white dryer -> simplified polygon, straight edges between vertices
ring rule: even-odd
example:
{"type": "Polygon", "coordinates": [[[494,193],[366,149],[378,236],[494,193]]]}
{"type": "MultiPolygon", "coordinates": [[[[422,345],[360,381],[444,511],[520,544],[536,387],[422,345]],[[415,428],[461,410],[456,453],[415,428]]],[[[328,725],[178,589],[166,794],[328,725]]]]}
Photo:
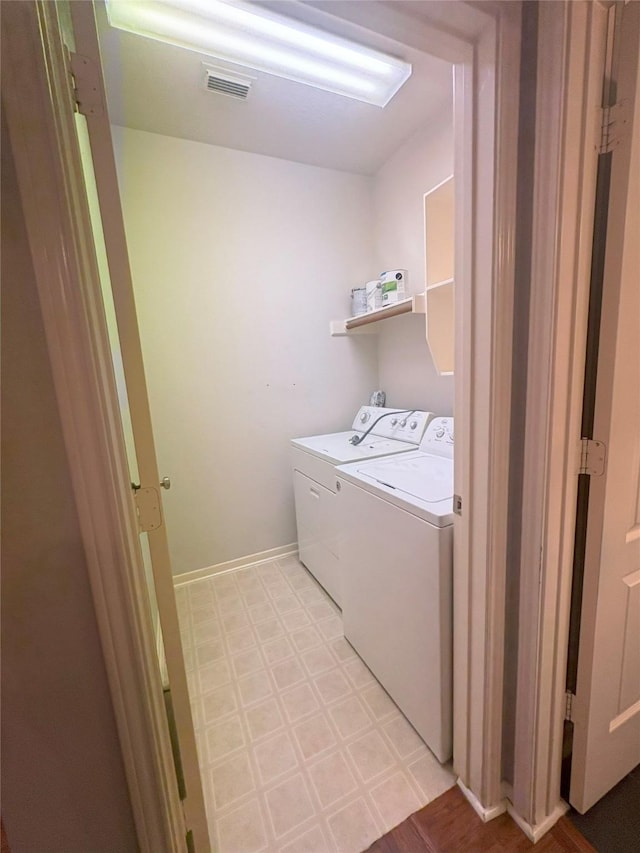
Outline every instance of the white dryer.
{"type": "Polygon", "coordinates": [[[292,439],[292,453],[295,506],[300,560],[321,584],[338,605],[342,607],[342,580],[338,545],[336,505],[336,466],[351,461],[359,461],[415,451],[433,414],[421,411],[364,406],[358,410],[351,430],[336,433],[292,439]]]}
{"type": "Polygon", "coordinates": [[[339,493],[339,516],[343,521],[340,534],[341,565],[343,572],[343,619],[345,635],[441,763],[449,759],[452,751],[452,585],[453,547],[453,419],[438,417],[430,421],[418,450],[401,456],[339,466],[336,470],[336,488],[339,493]]]}

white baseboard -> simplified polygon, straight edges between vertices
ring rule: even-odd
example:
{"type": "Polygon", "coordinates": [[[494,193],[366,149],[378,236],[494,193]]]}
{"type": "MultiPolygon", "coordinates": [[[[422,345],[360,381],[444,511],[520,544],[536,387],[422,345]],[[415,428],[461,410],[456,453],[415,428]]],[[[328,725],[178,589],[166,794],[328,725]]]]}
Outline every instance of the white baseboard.
{"type": "Polygon", "coordinates": [[[535,843],[542,838],[569,809],[569,805],[561,799],[554,809],[541,823],[534,825],[530,824],[518,814],[511,802],[507,802],[507,811],[529,840],[535,843]]]}
{"type": "Polygon", "coordinates": [[[216,575],[230,572],[289,556],[298,554],[297,542],[249,555],[238,559],[225,562],[177,575],[173,579],[174,586],[178,587],[216,575]]]}
{"type": "Polygon", "coordinates": [[[506,812],[508,807],[507,801],[503,799],[497,804],[488,808],[483,805],[472,791],[458,778],[457,783],[458,786],[468,801],[485,824],[486,823],[506,812]]]}

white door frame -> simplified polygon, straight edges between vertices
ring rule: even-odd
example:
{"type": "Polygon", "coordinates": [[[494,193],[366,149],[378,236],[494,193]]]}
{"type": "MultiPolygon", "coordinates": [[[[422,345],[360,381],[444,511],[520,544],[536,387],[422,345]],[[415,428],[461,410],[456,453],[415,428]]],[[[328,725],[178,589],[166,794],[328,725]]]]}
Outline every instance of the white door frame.
{"type": "Polygon", "coordinates": [[[509,467],[508,453],[511,416],[511,388],[514,287],[520,42],[520,5],[503,4],[496,19],[486,27],[474,47],[473,68],[466,65],[456,68],[455,124],[471,131],[455,154],[456,193],[474,193],[465,203],[473,208],[473,216],[458,226],[474,229],[456,248],[456,268],[466,271],[460,287],[456,279],[456,493],[463,497],[462,525],[456,526],[454,544],[454,765],[460,787],[483,820],[490,820],[507,808],[502,785],[502,755],[504,624],[509,467]],[[464,148],[472,153],[463,161],[464,148]],[[477,113],[470,114],[475,99],[477,113]],[[470,88],[474,99],[464,96],[470,88]],[[466,246],[471,246],[471,254],[464,254],[466,246]],[[475,179],[470,180],[470,162],[475,179]]]}
{"type": "MultiPolygon", "coordinates": [[[[455,63],[455,123],[463,129],[456,154],[458,232],[465,236],[456,251],[456,310],[458,314],[456,341],[457,492],[463,496],[463,515],[455,530],[459,568],[454,577],[456,608],[454,623],[454,765],[464,792],[485,820],[505,810],[501,781],[502,689],[509,459],[507,453],[511,411],[511,369],[519,78],[520,4],[488,4],[486,14],[475,4],[433,4],[434,20],[421,22],[385,4],[370,4],[334,4],[371,27],[370,11],[385,34],[455,63]],[[473,43],[440,28],[449,13],[457,18],[462,13],[484,22],[483,30],[473,43]]],[[[149,851],[184,850],[184,837],[149,617],[141,579],[139,545],[122,438],[118,429],[118,407],[97,280],[78,237],[84,233],[86,212],[76,204],[75,181],[65,150],[65,138],[46,86],[47,74],[64,74],[65,64],[57,45],[45,45],[53,64],[43,72],[40,39],[49,4],[25,2],[3,11],[3,27],[15,20],[6,105],[60,411],[91,573],[93,592],[141,848],[149,851]]]]}
{"type": "Polygon", "coordinates": [[[73,157],[76,129],[65,124],[63,115],[73,112],[71,83],[61,43],[56,37],[55,4],[26,2],[5,5],[2,11],[2,45],[7,61],[2,94],[35,273],[47,344],[88,567],[90,582],[140,849],[146,853],[186,851],[185,826],[178,789],[142,564],[137,518],[131,490],[98,273],[92,248],[92,233],[79,159],[73,157]],[[68,102],[55,101],[59,92],[68,102]],[[48,87],[49,77],[57,83],[48,87]]]}
{"type": "Polygon", "coordinates": [[[565,689],[585,358],[597,156],[600,134],[600,111],[608,3],[576,1],[539,4],[538,37],[537,105],[545,120],[536,122],[531,287],[522,514],[517,692],[512,816],[534,842],[546,832],[568,808],[560,795],[565,689]]]}
{"type": "MultiPolygon", "coordinates": [[[[455,394],[456,443],[455,490],[463,499],[463,516],[456,520],[454,551],[454,767],[460,787],[483,820],[488,820],[507,810],[502,781],[504,623],[511,407],[511,391],[521,17],[520,3],[429,3],[425,18],[415,18],[385,3],[328,3],[330,13],[454,64],[454,99],[456,202],[456,234],[464,237],[456,243],[456,313],[455,394]],[[464,21],[472,20],[477,34],[468,39],[456,34],[464,21]]],[[[327,11],[327,4],[309,3],[315,7],[327,11]]]]}

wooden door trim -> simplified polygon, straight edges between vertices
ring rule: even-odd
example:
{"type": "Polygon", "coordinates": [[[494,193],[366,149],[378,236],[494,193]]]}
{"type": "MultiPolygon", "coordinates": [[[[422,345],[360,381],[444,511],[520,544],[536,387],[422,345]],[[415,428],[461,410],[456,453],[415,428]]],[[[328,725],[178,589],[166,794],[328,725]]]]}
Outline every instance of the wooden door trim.
{"type": "Polygon", "coordinates": [[[607,13],[603,2],[539,4],[537,102],[545,121],[536,122],[531,285],[520,566],[518,662],[513,793],[510,811],[532,840],[537,840],[567,808],[560,796],[560,782],[578,466],[595,190],[603,60],[594,47],[603,47],[607,13]]]}
{"type": "Polygon", "coordinates": [[[89,571],[92,592],[140,849],[152,853],[186,850],[184,821],[178,792],[155,649],[155,639],[144,589],[144,576],[135,509],[131,492],[97,267],[91,248],[91,228],[74,128],[71,80],[59,31],[56,4],[45,2],[22,2],[3,8],[3,45],[7,59],[2,92],[38,290],[53,377],[89,571]]]}

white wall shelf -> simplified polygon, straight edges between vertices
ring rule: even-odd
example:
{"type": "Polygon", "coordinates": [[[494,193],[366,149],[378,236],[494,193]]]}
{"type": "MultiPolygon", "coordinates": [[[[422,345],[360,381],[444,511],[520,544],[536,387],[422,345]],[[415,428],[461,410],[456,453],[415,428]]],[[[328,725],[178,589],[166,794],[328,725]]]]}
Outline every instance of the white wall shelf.
{"type": "Polygon", "coordinates": [[[343,336],[357,334],[377,334],[379,330],[379,322],[386,319],[406,314],[424,315],[426,311],[425,293],[409,297],[394,304],[343,320],[330,321],[330,336],[343,336]]]}

